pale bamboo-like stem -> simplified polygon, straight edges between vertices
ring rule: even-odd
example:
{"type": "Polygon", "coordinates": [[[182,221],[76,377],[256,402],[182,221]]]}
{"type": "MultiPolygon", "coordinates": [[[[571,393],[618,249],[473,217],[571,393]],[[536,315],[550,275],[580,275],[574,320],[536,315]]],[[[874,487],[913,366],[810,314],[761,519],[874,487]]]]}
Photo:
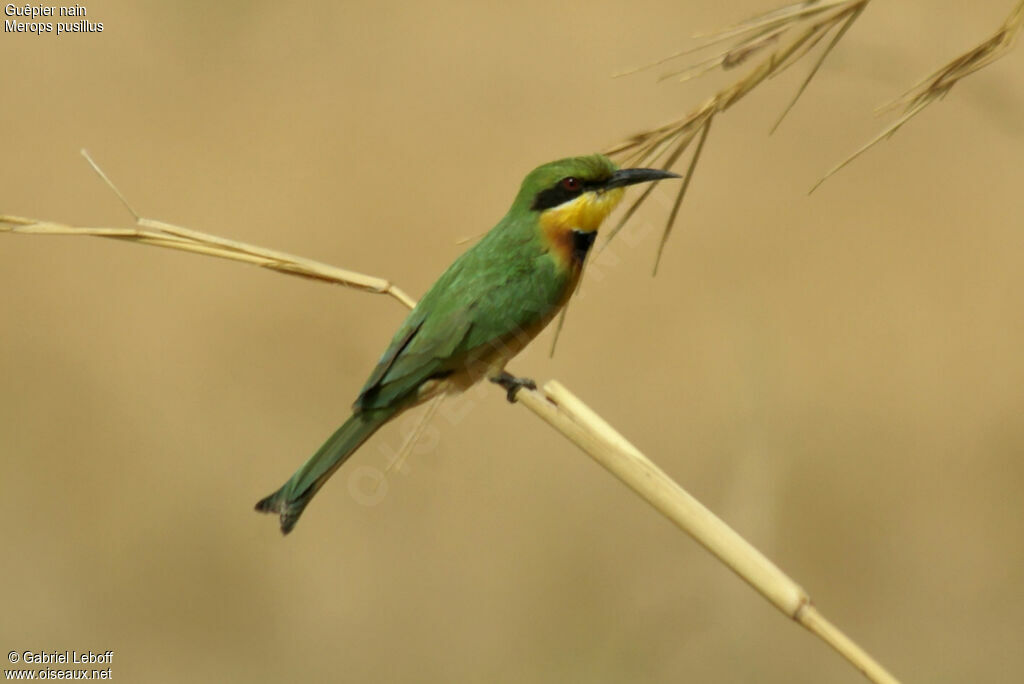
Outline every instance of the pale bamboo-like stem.
{"type": "Polygon", "coordinates": [[[556,427],[600,464],[715,555],[789,617],[795,617],[810,600],[806,592],[731,528],[676,483],[603,419],[560,383],[552,379],[543,388],[543,392],[530,393],[528,398],[521,392],[517,398],[550,424],[556,427]]]}
{"type": "Polygon", "coordinates": [[[819,613],[804,590],[754,547],[681,487],[597,414],[557,381],[551,380],[539,391],[520,391],[517,400],[577,445],[596,461],[721,560],[781,611],[819,637],[857,668],[870,680],[882,684],[897,684],[897,680],[871,656],[819,613]]]}

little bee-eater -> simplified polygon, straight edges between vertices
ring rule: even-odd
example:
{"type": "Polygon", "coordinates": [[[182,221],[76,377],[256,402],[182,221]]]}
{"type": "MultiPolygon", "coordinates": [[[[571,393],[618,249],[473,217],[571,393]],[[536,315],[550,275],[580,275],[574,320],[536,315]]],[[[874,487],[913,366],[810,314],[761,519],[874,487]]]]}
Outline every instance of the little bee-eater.
{"type": "Polygon", "coordinates": [[[316,492],[364,441],[385,423],[407,409],[441,393],[461,391],[484,377],[504,387],[510,402],[521,387],[536,388],[532,381],[512,376],[504,370],[505,364],[542,330],[562,308],[576,288],[585,260],[602,222],[621,200],[625,186],[679,176],[665,171],[639,168],[621,170],[606,156],[596,155],[561,159],[541,166],[527,175],[508,213],[477,243],[453,262],[404,320],[355,401],[352,415],[279,490],[258,502],[255,510],[279,514],[282,533],[289,533],[316,492]]]}

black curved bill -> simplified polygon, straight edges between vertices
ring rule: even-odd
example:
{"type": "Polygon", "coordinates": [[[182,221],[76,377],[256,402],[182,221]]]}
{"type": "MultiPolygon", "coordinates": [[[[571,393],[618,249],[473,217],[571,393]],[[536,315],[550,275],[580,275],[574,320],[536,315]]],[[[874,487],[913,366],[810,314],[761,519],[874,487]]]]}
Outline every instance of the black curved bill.
{"type": "Polygon", "coordinates": [[[618,169],[606,182],[602,184],[604,189],[608,189],[627,186],[640,183],[672,178],[681,178],[678,174],[666,171],[655,169],[642,168],[618,169]]]}

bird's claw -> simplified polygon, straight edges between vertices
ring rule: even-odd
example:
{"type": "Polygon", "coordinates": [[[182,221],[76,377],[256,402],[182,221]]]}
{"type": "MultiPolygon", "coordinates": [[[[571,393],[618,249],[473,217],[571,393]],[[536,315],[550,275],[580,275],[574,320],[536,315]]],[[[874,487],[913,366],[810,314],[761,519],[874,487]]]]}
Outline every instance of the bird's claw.
{"type": "Polygon", "coordinates": [[[517,394],[520,389],[525,388],[532,390],[536,390],[537,386],[533,379],[516,377],[502,370],[500,375],[490,378],[491,382],[499,385],[507,390],[507,400],[511,403],[515,403],[517,394]]]}

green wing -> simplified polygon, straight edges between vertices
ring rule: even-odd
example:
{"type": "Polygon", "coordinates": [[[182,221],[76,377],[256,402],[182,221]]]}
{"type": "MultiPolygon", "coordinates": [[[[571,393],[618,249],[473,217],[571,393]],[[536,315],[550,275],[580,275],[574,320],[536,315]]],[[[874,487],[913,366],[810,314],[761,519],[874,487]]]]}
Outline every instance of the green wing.
{"type": "Polygon", "coordinates": [[[391,406],[414,397],[418,387],[427,380],[446,376],[458,369],[481,350],[502,337],[528,327],[557,308],[569,276],[560,272],[555,262],[544,249],[531,226],[519,226],[503,221],[477,244],[456,260],[431,288],[402,324],[364,386],[353,408],[357,411],[391,406]]]}

